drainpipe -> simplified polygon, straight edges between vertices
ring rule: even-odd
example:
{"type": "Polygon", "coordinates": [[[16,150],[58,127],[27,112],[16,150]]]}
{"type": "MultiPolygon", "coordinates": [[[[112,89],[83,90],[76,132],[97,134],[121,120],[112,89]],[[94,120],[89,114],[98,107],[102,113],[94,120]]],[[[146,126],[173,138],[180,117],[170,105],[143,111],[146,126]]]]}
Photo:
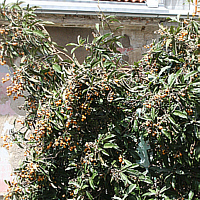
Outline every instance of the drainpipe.
{"type": "Polygon", "coordinates": [[[195,14],[197,14],[197,0],[195,0],[195,14]]]}

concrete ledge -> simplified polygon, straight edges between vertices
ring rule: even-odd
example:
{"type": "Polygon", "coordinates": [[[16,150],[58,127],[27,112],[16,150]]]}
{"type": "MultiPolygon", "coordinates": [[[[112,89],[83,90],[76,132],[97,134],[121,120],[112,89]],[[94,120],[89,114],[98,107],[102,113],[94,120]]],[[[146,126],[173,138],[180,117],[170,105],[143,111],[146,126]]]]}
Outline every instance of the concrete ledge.
{"type": "MultiPolygon", "coordinates": [[[[191,10],[170,10],[166,8],[161,4],[156,8],[152,7],[152,8],[148,7],[146,3],[135,3],[123,2],[101,1],[84,1],[86,0],[78,1],[74,1],[70,0],[66,1],[58,0],[47,0],[49,1],[37,0],[34,1],[30,0],[26,0],[24,6],[28,4],[31,6],[38,6],[42,8],[37,9],[36,13],[53,14],[61,14],[88,15],[95,15],[100,12],[100,10],[105,14],[110,14],[120,16],[126,16],[155,17],[175,16],[178,14],[182,14],[180,15],[187,16],[189,12],[189,14],[193,14],[191,10]]],[[[13,0],[8,0],[5,2],[10,3],[8,2],[13,2],[13,0]]],[[[1,3],[4,0],[0,0],[1,3]]]]}

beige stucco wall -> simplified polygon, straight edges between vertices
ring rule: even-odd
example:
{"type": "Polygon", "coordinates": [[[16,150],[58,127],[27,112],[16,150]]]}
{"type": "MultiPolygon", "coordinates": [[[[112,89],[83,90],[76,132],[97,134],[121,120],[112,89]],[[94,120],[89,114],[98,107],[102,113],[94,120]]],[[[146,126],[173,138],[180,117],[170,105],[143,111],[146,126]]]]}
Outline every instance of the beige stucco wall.
{"type": "MultiPolygon", "coordinates": [[[[120,52],[124,53],[124,58],[132,64],[142,58],[142,54],[147,50],[143,46],[150,44],[153,40],[159,37],[154,33],[158,28],[158,23],[162,22],[167,25],[167,19],[149,18],[144,18],[136,17],[138,18],[122,17],[117,17],[121,23],[117,23],[110,25],[113,30],[119,26],[124,26],[116,33],[126,37],[122,39],[122,43],[125,48],[118,48],[120,52]]],[[[39,15],[40,18],[51,21],[55,23],[53,27],[47,27],[47,29],[50,33],[54,41],[55,41],[60,45],[64,46],[68,43],[75,42],[77,41],[77,36],[79,35],[83,38],[87,38],[89,35],[89,41],[93,40],[92,33],[95,28],[95,24],[100,22],[96,16],[79,16],[57,15],[48,15],[42,14],[44,15],[39,15]]],[[[79,49],[76,53],[76,55],[81,62],[83,60],[87,53],[84,49],[79,49]]],[[[70,51],[70,47],[66,47],[70,51]]]]}

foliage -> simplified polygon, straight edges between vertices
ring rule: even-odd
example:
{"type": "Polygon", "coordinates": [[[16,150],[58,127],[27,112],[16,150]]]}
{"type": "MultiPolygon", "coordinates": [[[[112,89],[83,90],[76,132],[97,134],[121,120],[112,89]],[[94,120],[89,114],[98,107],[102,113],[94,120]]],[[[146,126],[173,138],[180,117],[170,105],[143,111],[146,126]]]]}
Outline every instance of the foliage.
{"type": "MultiPolygon", "coordinates": [[[[102,34],[104,26],[109,26],[109,21],[117,21],[113,17],[101,15],[102,26],[97,24],[93,39],[91,43],[79,36],[77,44],[71,43],[73,57],[69,56],[64,48],[58,50],[57,45],[53,42],[43,26],[48,23],[37,19],[33,8],[22,9],[19,2],[15,4],[2,5],[0,16],[9,23],[3,25],[0,31],[2,35],[1,52],[2,65],[6,63],[5,59],[9,59],[13,72],[12,83],[8,88],[8,96],[13,96],[14,101],[20,96],[25,98],[24,108],[27,112],[24,121],[16,119],[16,123],[21,123],[23,128],[13,129],[10,133],[11,137],[7,137],[5,145],[8,146],[11,140],[23,148],[25,152],[25,159],[20,167],[15,170],[15,178],[12,182],[8,182],[9,190],[5,199],[106,199],[189,199],[197,198],[200,193],[199,163],[200,149],[199,141],[200,137],[199,105],[200,101],[199,79],[200,65],[199,52],[200,42],[198,29],[199,25],[196,21],[188,19],[178,23],[178,27],[165,28],[161,24],[159,32],[161,37],[158,43],[154,42],[147,48],[151,48],[141,61],[129,67],[130,71],[126,73],[123,68],[129,64],[122,60],[122,56],[115,47],[122,45],[119,41],[122,36],[116,36],[113,31],[102,34]],[[79,63],[75,55],[76,49],[80,47],[86,48],[88,54],[83,63],[79,63]],[[21,57],[20,66],[13,65],[13,59],[21,57]]],[[[1,80],[5,82],[11,78],[9,74],[1,80]]]]}

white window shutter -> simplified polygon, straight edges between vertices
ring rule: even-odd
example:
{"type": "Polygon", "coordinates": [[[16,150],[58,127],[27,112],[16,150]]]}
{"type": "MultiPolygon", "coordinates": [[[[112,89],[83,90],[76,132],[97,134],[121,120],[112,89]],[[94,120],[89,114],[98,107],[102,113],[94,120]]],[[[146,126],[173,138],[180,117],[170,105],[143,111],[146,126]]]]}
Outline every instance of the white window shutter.
{"type": "Polygon", "coordinates": [[[158,7],[158,0],[147,0],[147,6],[150,7],[158,7]]]}

